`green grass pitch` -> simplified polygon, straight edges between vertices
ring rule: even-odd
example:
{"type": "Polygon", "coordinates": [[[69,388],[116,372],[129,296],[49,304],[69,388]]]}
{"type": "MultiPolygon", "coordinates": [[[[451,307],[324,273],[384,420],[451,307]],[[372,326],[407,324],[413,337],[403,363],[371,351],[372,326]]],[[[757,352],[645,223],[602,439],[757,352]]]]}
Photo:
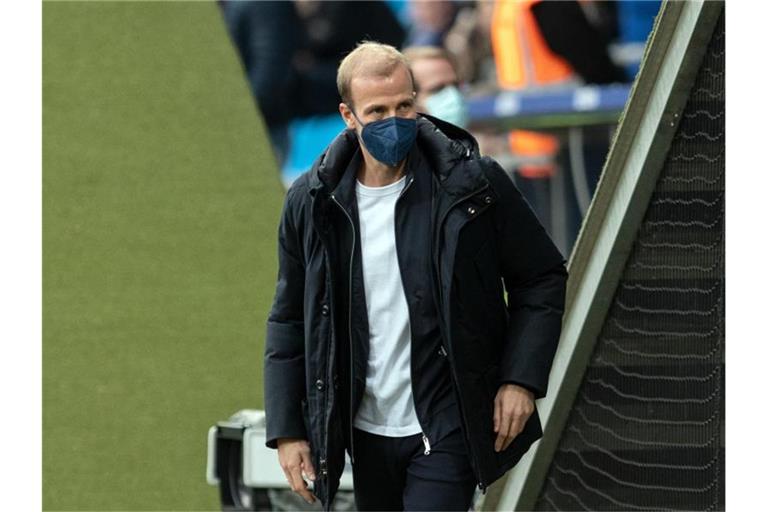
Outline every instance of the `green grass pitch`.
{"type": "Polygon", "coordinates": [[[241,408],[262,407],[263,328],[273,294],[276,271],[276,233],[283,192],[263,128],[215,2],[45,2],[43,10],[43,500],[44,510],[217,510],[217,490],[205,484],[206,428],[241,408]]]}

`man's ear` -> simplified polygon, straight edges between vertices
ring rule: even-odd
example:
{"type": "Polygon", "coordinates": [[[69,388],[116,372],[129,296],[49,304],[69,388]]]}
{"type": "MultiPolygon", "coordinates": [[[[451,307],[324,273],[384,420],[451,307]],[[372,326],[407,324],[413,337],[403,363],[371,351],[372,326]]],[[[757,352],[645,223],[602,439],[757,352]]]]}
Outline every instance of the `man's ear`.
{"type": "Polygon", "coordinates": [[[345,124],[346,124],[347,128],[355,130],[356,128],[356,120],[353,114],[351,108],[347,104],[343,102],[339,104],[339,111],[345,124]]]}

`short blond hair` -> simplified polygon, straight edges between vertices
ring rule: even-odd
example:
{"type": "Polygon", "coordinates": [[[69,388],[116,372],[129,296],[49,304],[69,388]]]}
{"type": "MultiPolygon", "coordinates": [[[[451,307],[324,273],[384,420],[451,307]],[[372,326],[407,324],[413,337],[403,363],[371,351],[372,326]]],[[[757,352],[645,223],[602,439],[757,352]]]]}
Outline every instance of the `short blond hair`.
{"type": "Polygon", "coordinates": [[[383,77],[389,77],[399,65],[404,65],[411,78],[411,83],[415,88],[415,83],[407,60],[404,55],[393,46],[372,41],[363,41],[342,60],[337,70],[337,86],[339,94],[343,102],[350,106],[352,105],[351,92],[351,82],[354,77],[364,76],[383,77]]]}

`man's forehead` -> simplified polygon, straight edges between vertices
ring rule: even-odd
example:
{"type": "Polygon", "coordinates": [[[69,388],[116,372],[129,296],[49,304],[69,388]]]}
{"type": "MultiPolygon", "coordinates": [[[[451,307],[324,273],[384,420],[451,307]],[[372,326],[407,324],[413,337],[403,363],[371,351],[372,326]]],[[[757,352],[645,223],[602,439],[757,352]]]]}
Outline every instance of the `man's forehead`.
{"type": "Polygon", "coordinates": [[[413,86],[409,71],[404,66],[397,68],[387,76],[379,75],[372,73],[362,73],[352,78],[350,82],[350,90],[353,102],[362,106],[363,103],[396,101],[412,97],[413,93],[413,86]]]}

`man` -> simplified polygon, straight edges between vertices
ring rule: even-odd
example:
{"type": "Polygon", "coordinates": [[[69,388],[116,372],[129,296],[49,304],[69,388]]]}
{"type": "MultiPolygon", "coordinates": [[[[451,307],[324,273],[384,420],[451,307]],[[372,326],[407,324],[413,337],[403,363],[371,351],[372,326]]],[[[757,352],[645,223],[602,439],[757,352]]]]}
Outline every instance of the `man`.
{"type": "Polygon", "coordinates": [[[468,119],[467,106],[460,88],[460,81],[457,71],[454,57],[445,49],[432,46],[413,46],[406,49],[403,54],[409,63],[414,81],[417,108],[422,111],[462,128],[466,127],[468,119]]]}
{"type": "Polygon", "coordinates": [[[484,489],[511,468],[542,432],[533,399],[545,396],[549,372],[559,336],[567,273],[561,256],[505,172],[490,159],[478,157],[475,141],[462,129],[415,111],[412,78],[403,55],[391,46],[363,42],[340,63],[337,83],[342,100],[339,109],[347,127],[287,193],[279,229],[279,273],[274,303],[267,322],[265,369],[266,445],[276,449],[290,486],[310,503],[317,496],[329,511],[344,465],[346,448],[352,461],[356,506],[361,510],[468,510],[477,484],[484,489]],[[311,493],[304,477],[315,483],[311,493]]]}

